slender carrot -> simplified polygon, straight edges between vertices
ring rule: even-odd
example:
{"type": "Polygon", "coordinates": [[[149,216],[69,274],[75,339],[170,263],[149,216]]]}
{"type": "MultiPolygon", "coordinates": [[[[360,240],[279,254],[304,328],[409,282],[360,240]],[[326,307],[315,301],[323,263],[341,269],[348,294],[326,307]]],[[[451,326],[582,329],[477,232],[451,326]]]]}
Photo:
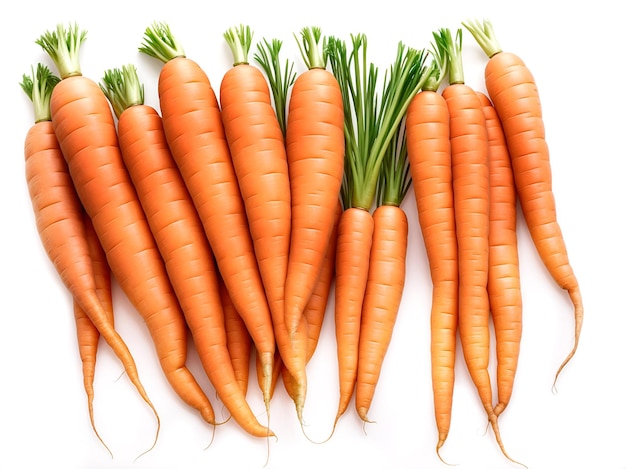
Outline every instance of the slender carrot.
{"type": "Polygon", "coordinates": [[[186,57],[182,47],[172,34],[168,25],[164,23],[155,23],[146,29],[143,43],[138,50],[160,60],[164,63],[159,76],[158,91],[164,130],[171,151],[199,214],[222,276],[237,310],[244,320],[262,360],[266,380],[263,390],[264,403],[269,407],[269,401],[275,342],[272,320],[256,258],[243,202],[225,134],[217,98],[207,75],[195,61],[186,57]]]}
{"type": "Polygon", "coordinates": [[[485,82],[488,94],[501,121],[511,159],[516,188],[522,212],[535,246],[543,263],[559,287],[567,291],[574,308],[574,345],[555,373],[554,386],[560,373],[576,352],[582,327],[584,311],[580,287],[569,260],[563,234],[557,219],[556,204],[553,191],[549,149],[546,138],[541,105],[537,86],[533,75],[521,58],[514,53],[502,51],[490,21],[486,20],[482,23],[469,21],[462,24],[474,37],[489,58],[485,70],[485,82]]]}
{"type": "Polygon", "coordinates": [[[436,451],[441,459],[440,450],[447,438],[450,428],[455,372],[456,343],[458,315],[458,260],[452,179],[450,139],[450,118],[446,101],[438,91],[442,81],[447,77],[447,59],[441,30],[433,33],[435,41],[432,48],[436,69],[422,89],[413,99],[407,111],[407,148],[419,224],[423,237],[432,283],[432,294],[430,320],[431,336],[431,371],[435,421],[438,433],[436,451]]]}
{"type": "Polygon", "coordinates": [[[208,399],[186,365],[187,349],[187,332],[184,318],[170,283],[161,257],[119,150],[115,123],[109,102],[97,83],[81,74],[78,58],[79,48],[86,35],[75,24],[66,29],[60,23],[55,31],[44,33],[37,42],[50,56],[60,71],[61,81],[53,90],[50,106],[53,126],[79,197],[94,225],[112,271],[122,290],[145,321],[152,338],[163,372],[176,393],[189,405],[197,410],[205,421],[214,423],[213,409],[208,399]]]}
{"type": "Polygon", "coordinates": [[[126,344],[115,330],[109,315],[98,298],[94,269],[85,232],[83,210],[52,124],[51,101],[55,88],[60,85],[59,78],[53,75],[46,66],[39,64],[30,78],[25,74],[21,86],[33,103],[35,112],[35,123],[28,131],[24,142],[25,174],[37,228],[43,247],[65,286],[124,366],[127,375],[141,396],[153,411],[157,420],[157,430],[153,447],[156,442],[160,425],[159,417],[139,378],[135,362],[126,344]]]}
{"type": "Polygon", "coordinates": [[[249,433],[255,436],[267,436],[269,430],[260,424],[252,412],[236,379],[229,356],[221,301],[213,253],[206,238],[201,221],[167,144],[161,118],[155,108],[144,104],[143,89],[134,66],[126,65],[121,68],[111,69],[105,72],[101,87],[111,103],[118,120],[118,137],[123,160],[128,171],[164,262],[169,277],[192,335],[202,365],[218,396],[236,421],[249,433]]]}
{"type": "Polygon", "coordinates": [[[315,26],[301,29],[298,45],[308,70],[298,75],[294,84],[290,100],[286,136],[287,155],[292,195],[292,217],[291,244],[285,291],[285,321],[288,329],[291,333],[295,330],[312,293],[316,280],[319,275],[332,231],[337,198],[340,194],[343,171],[345,143],[343,129],[344,118],[341,92],[336,78],[327,68],[326,39],[315,26]]]}
{"type": "Polygon", "coordinates": [[[385,79],[381,102],[379,108],[376,85],[378,73],[378,68],[367,60],[367,39],[364,34],[352,35],[352,49],[349,56],[344,41],[331,36],[329,43],[329,57],[333,71],[339,83],[344,103],[344,127],[346,146],[346,158],[342,194],[344,210],[339,221],[337,244],[335,302],[335,323],[339,371],[340,397],[333,432],[339,418],[345,413],[355,387],[357,376],[359,338],[361,330],[361,316],[369,269],[374,222],[370,209],[373,203],[380,170],[387,148],[402,120],[410,101],[420,88],[431,70],[426,71],[423,65],[426,53],[398,44],[396,60],[385,79]]]}
{"type": "Polygon", "coordinates": [[[498,417],[507,406],[511,398],[518,362],[522,332],[522,303],[516,228],[517,210],[517,199],[510,158],[499,118],[489,98],[483,92],[477,92],[482,104],[485,116],[488,140],[490,185],[489,230],[489,268],[487,285],[495,333],[497,366],[497,387],[498,403],[494,408],[494,412],[498,417]]]}

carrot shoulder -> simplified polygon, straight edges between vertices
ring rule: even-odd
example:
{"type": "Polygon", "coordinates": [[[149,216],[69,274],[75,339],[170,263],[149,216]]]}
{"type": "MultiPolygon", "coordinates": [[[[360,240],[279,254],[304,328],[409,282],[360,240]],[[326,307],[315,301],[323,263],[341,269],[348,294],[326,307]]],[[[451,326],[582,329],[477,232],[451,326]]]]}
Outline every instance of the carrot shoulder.
{"type": "Polygon", "coordinates": [[[217,98],[207,75],[196,62],[188,58],[166,24],[157,23],[145,30],[145,41],[139,50],[164,62],[159,77],[158,90],[163,126],[168,144],[201,219],[220,271],[235,307],[244,320],[262,360],[266,382],[263,388],[264,401],[268,406],[275,347],[275,340],[270,312],[257,262],[244,206],[224,130],[217,98]]]}
{"type": "Polygon", "coordinates": [[[151,334],[162,369],[171,386],[186,403],[196,409],[207,422],[214,423],[214,416],[211,404],[186,365],[187,349],[186,325],[159,252],[130,178],[124,164],[119,148],[114,118],[107,98],[94,81],[81,75],[76,56],[83,36],[75,27],[66,32],[60,24],[55,33],[45,33],[40,40],[42,46],[58,64],[62,80],[55,88],[51,100],[52,123],[79,197],[93,223],[113,274],[123,291],[143,318],[151,334]],[[74,61],[67,61],[57,52],[71,48],[69,55],[74,61]]]}
{"type": "Polygon", "coordinates": [[[102,88],[112,105],[118,120],[118,137],[124,163],[128,170],[165,265],[169,277],[192,335],[201,362],[219,397],[233,417],[247,432],[255,436],[267,436],[268,429],[260,425],[250,408],[237,382],[228,351],[224,320],[214,259],[200,219],[167,144],[160,115],[154,108],[143,103],[143,89],[134,66],[126,65],[120,69],[112,69],[105,72],[102,88]]]}

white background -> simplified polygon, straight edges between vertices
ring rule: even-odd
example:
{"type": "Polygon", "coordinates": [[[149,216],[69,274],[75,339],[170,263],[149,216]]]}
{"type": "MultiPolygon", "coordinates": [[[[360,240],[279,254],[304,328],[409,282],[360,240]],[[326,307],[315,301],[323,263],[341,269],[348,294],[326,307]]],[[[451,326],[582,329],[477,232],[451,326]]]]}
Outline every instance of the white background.
{"type": "MultiPolygon", "coordinates": [[[[144,30],[154,20],[166,20],[190,56],[204,67],[216,90],[230,63],[230,52],[221,35],[229,26],[250,24],[256,39],[277,38],[284,40],[282,57],[294,60],[298,72],[305,70],[292,35],[307,25],[319,25],[324,33],[349,38],[349,33],[367,33],[371,58],[382,70],[393,61],[399,39],[416,48],[429,47],[432,32],[440,27],[459,28],[461,20],[491,18],[503,48],[518,53],[533,71],[541,94],[552,161],[557,210],[571,260],[581,286],[586,314],[578,353],[561,376],[556,395],[550,390],[554,373],[572,345],[573,321],[569,299],[544,271],[520,219],[519,241],[524,307],[524,333],[513,399],[499,422],[508,453],[532,469],[626,469],[626,416],[624,268],[624,158],[623,27],[617,1],[569,2],[560,9],[547,2],[529,1],[514,7],[512,2],[316,1],[294,7],[299,2],[261,1],[224,2],[198,10],[199,1],[112,1],[104,2],[64,1],[3,3],[0,22],[5,35],[2,54],[0,131],[5,145],[0,164],[2,221],[0,251],[2,313],[0,319],[0,467],[13,469],[51,466],[67,468],[263,468],[269,443],[246,435],[233,421],[217,428],[211,447],[212,430],[174,395],[162,376],[146,327],[116,289],[116,325],[135,356],[144,384],[159,412],[163,424],[156,448],[132,463],[152,442],[156,421],[122,373],[121,366],[105,345],[100,347],[96,377],[95,411],[97,427],[114,454],[113,460],[97,440],[89,424],[69,295],[56,275],[39,242],[24,179],[23,142],[33,117],[31,104],[17,83],[40,60],[54,67],[34,40],[57,23],[75,21],[89,33],[80,53],[83,74],[98,81],[106,69],[134,62],[146,87],[146,103],[157,107],[156,85],[160,63],[137,52],[144,30]]],[[[279,439],[270,441],[268,468],[354,467],[443,468],[434,451],[436,440],[430,380],[429,331],[430,279],[411,192],[404,203],[410,222],[407,281],[398,321],[370,415],[377,422],[363,427],[351,406],[331,440],[323,444],[312,444],[301,433],[290,401],[279,384],[272,405],[272,427],[279,439]]],[[[516,467],[504,458],[486,424],[482,409],[459,354],[450,436],[441,452],[447,461],[466,469],[516,467]]],[[[328,434],[336,408],[337,383],[332,311],[330,306],[319,347],[308,369],[309,387],[305,413],[308,434],[319,441],[328,434]]],[[[486,58],[468,33],[464,33],[465,82],[481,91],[486,58]]],[[[263,423],[263,406],[253,377],[247,397],[263,423]]],[[[190,365],[209,394],[214,394],[191,350],[190,365]]],[[[219,416],[223,407],[213,398],[219,416]]]]}

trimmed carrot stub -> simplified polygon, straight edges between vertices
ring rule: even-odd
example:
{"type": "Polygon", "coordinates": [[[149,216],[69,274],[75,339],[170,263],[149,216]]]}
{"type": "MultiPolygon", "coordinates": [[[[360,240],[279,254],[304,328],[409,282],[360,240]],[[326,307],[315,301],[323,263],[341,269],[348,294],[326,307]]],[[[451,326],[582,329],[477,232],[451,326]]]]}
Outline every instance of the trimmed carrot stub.
{"type": "MultiPolygon", "coordinates": [[[[346,153],[343,182],[341,193],[344,210],[339,220],[337,244],[335,300],[335,326],[339,371],[339,403],[333,427],[333,432],[340,417],[345,413],[355,389],[359,364],[359,343],[362,330],[362,313],[370,266],[370,255],[375,225],[371,211],[379,182],[379,175],[387,150],[399,127],[410,101],[422,86],[425,79],[431,72],[424,67],[425,53],[399,43],[396,58],[384,83],[380,107],[377,101],[377,67],[367,61],[367,39],[364,34],[352,35],[352,49],[349,55],[344,40],[331,37],[328,45],[329,57],[333,72],[339,83],[343,98],[346,153]]],[[[389,315],[394,307],[392,299],[388,304],[389,315]]]]}
{"type": "Polygon", "coordinates": [[[569,259],[562,231],[557,219],[556,204],[553,191],[549,149],[546,138],[541,105],[537,86],[533,75],[521,58],[513,53],[503,51],[498,42],[491,22],[485,20],[482,24],[470,21],[463,23],[489,58],[485,68],[485,83],[488,94],[500,119],[511,159],[516,188],[522,212],[535,246],[542,261],[557,285],[568,292],[574,308],[574,346],[555,373],[554,385],[560,373],[576,352],[582,327],[584,310],[580,288],[569,259]]]}
{"type": "MultiPolygon", "coordinates": [[[[74,301],[123,364],[125,372],[141,396],[154,412],[158,424],[159,417],[139,378],[135,362],[126,344],[115,330],[109,310],[103,305],[99,297],[99,278],[94,271],[94,265],[87,236],[82,205],[79,199],[51,120],[51,101],[54,89],[60,85],[59,78],[53,75],[46,66],[39,64],[31,77],[25,75],[21,86],[33,103],[35,112],[35,123],[29,130],[25,138],[24,150],[25,162],[25,175],[37,228],[44,249],[74,301]]],[[[86,321],[77,318],[77,330],[79,345],[85,365],[85,384],[89,402],[92,363],[95,359],[90,351],[82,347],[86,342],[92,345],[98,340],[92,328],[82,328],[86,321]]],[[[158,426],[155,442],[158,435],[158,426]]]]}
{"type": "Polygon", "coordinates": [[[516,227],[517,211],[517,198],[509,154],[499,118],[489,98],[483,92],[477,92],[485,115],[488,140],[490,191],[489,224],[489,254],[488,291],[495,335],[497,364],[497,388],[498,402],[494,409],[496,416],[500,415],[511,399],[519,355],[522,332],[522,304],[516,227]]]}
{"type": "Polygon", "coordinates": [[[163,62],[158,83],[158,94],[166,139],[202,222],[220,271],[235,307],[244,320],[262,361],[266,382],[262,390],[265,403],[268,407],[275,347],[275,341],[271,315],[258,266],[243,202],[225,134],[217,98],[207,75],[196,62],[186,57],[182,46],[178,43],[166,23],[155,23],[145,31],[144,42],[139,50],[163,62]]]}
{"type": "Polygon", "coordinates": [[[131,179],[124,165],[118,142],[115,123],[109,102],[97,83],[81,74],[77,56],[80,45],[85,36],[76,26],[66,29],[60,24],[56,31],[45,33],[38,42],[57,64],[62,80],[54,89],[51,99],[51,113],[53,126],[80,199],[91,219],[112,271],[122,290],[145,321],[152,338],[161,367],[171,386],[183,401],[198,411],[206,422],[214,424],[214,413],[209,400],[186,365],[187,351],[187,331],[184,317],[172,288],[162,259],[137,196],[131,179]]]}
{"type": "Polygon", "coordinates": [[[336,202],[340,194],[343,172],[345,143],[344,138],[344,120],[341,90],[334,75],[326,69],[327,60],[326,41],[319,28],[308,27],[301,30],[298,44],[307,69],[296,78],[290,98],[286,134],[286,146],[292,197],[292,215],[291,244],[285,291],[285,321],[289,331],[293,332],[297,326],[311,295],[320,272],[333,228],[336,202]]]}
{"type": "Polygon", "coordinates": [[[365,422],[369,421],[368,414],[381,373],[384,359],[391,341],[402,298],[406,275],[406,258],[408,243],[408,222],[406,214],[400,206],[411,184],[411,180],[407,156],[405,125],[404,120],[397,130],[389,146],[382,165],[377,192],[377,206],[373,213],[374,224],[367,281],[362,308],[361,331],[359,339],[358,362],[355,396],[355,404],[358,415],[365,422]]]}
{"type": "Polygon", "coordinates": [[[440,450],[447,438],[450,428],[454,385],[458,313],[458,260],[452,179],[450,136],[450,118],[446,101],[438,91],[441,83],[447,76],[447,58],[441,32],[433,32],[435,41],[433,51],[435,70],[420,92],[414,97],[407,111],[406,124],[407,149],[419,223],[429,264],[432,287],[432,296],[430,318],[431,340],[431,370],[435,420],[438,432],[436,450],[439,456],[440,450]]]}
{"type": "Polygon", "coordinates": [[[236,379],[229,355],[221,301],[214,258],[196,209],[169,149],[163,129],[162,120],[155,108],[144,104],[143,89],[134,66],[126,65],[105,72],[101,87],[109,100],[118,119],[118,137],[123,160],[128,171],[164,262],[170,280],[179,302],[203,367],[217,394],[237,423],[246,431],[255,436],[267,436],[269,430],[259,423],[250,408],[236,379]]]}

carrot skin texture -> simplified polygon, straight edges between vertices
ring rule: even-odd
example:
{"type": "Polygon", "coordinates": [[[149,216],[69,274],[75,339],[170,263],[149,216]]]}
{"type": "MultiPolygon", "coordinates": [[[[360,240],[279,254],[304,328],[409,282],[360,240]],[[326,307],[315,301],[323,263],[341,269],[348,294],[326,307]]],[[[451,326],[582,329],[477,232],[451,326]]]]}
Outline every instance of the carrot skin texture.
{"type": "Polygon", "coordinates": [[[463,352],[467,366],[480,398],[489,416],[493,413],[492,393],[488,370],[489,352],[489,300],[487,290],[488,269],[489,187],[487,138],[484,115],[478,97],[473,89],[463,84],[454,84],[445,88],[442,94],[448,105],[450,116],[450,132],[453,190],[458,245],[459,273],[459,320],[458,324],[463,352]]]}
{"type": "Polygon", "coordinates": [[[359,339],[360,335],[362,306],[367,282],[369,261],[374,225],[372,214],[367,210],[351,207],[343,212],[339,221],[337,238],[336,257],[335,300],[335,332],[336,336],[339,373],[339,403],[335,423],[345,413],[355,388],[357,375],[359,339]]]}
{"type": "Polygon", "coordinates": [[[270,313],[256,259],[243,203],[225,135],[217,99],[207,75],[195,61],[184,57],[177,57],[164,64],[159,76],[158,91],[164,129],[170,149],[190,193],[199,214],[222,276],[237,310],[244,320],[263,362],[267,381],[264,391],[266,400],[268,399],[275,345],[274,335],[270,313]]]}
{"type": "Polygon", "coordinates": [[[425,90],[417,93],[407,109],[406,134],[407,149],[419,223],[422,233],[432,282],[431,325],[431,369],[435,419],[438,432],[437,452],[442,447],[447,438],[450,429],[454,382],[458,315],[458,259],[452,178],[449,118],[447,104],[440,93],[425,90]]]}
{"type": "Polygon", "coordinates": [[[406,274],[406,256],[408,240],[408,221],[405,213],[400,207],[392,205],[381,205],[375,209],[373,215],[374,225],[366,289],[364,295],[359,342],[357,375],[355,394],[355,404],[359,417],[364,421],[368,421],[368,414],[380,376],[384,359],[390,343],[403,292],[406,274]]]}
{"type": "Polygon", "coordinates": [[[124,162],[127,167],[163,260],[175,293],[178,299],[203,367],[221,400],[241,427],[253,436],[267,436],[269,430],[259,423],[249,407],[236,379],[229,355],[221,301],[214,258],[199,217],[179,171],[172,157],[163,131],[162,120],[155,109],[146,105],[134,105],[122,111],[118,123],[118,136],[124,162]]]}
{"type": "Polygon", "coordinates": [[[488,94],[501,121],[512,163],[514,178],[521,209],[535,246],[546,268],[559,287],[567,291],[573,304],[575,325],[573,348],[557,370],[555,382],[560,373],[576,352],[582,327],[584,310],[580,288],[569,259],[563,235],[557,220],[556,204],[552,187],[552,173],[539,94],[533,75],[519,56],[508,52],[499,52],[489,59],[485,68],[485,83],[488,94]]]}
{"type": "Polygon", "coordinates": [[[311,295],[318,277],[333,228],[333,219],[341,185],[344,166],[344,118],[341,92],[335,76],[327,70],[314,68],[300,74],[294,84],[290,98],[286,135],[286,148],[292,196],[292,220],[291,245],[285,290],[285,310],[287,327],[291,331],[295,328],[311,295]]]}
{"type": "Polygon", "coordinates": [[[186,403],[197,410],[207,422],[214,423],[213,409],[208,399],[186,366],[186,325],[146,219],[129,176],[124,165],[119,147],[115,125],[108,100],[95,82],[83,76],[73,76],[63,80],[55,87],[51,101],[52,122],[79,196],[93,223],[114,276],[133,305],[144,319],[152,337],[161,366],[172,387],[186,403]]]}
{"type": "Polygon", "coordinates": [[[522,332],[522,305],[516,225],[517,199],[509,154],[499,118],[489,98],[483,92],[477,92],[482,104],[485,115],[489,149],[490,192],[489,257],[488,290],[496,340],[498,402],[494,408],[494,413],[499,416],[509,403],[512,393],[519,355],[522,332]]]}

